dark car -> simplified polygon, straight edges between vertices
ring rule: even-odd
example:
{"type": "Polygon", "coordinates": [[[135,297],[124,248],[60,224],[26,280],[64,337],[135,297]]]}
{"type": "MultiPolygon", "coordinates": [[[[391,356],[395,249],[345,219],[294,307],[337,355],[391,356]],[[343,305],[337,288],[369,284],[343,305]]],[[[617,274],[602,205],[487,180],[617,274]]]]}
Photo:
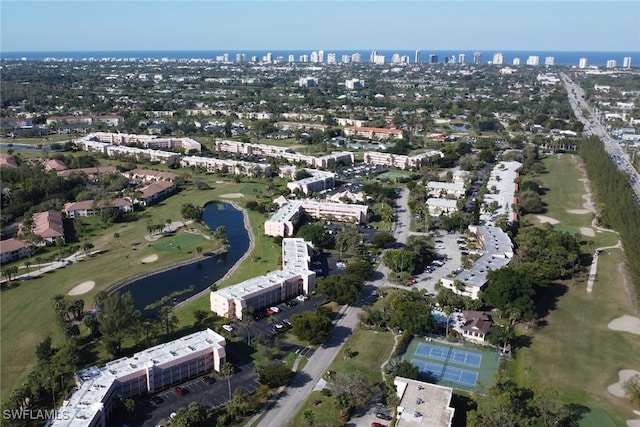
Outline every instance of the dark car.
{"type": "Polygon", "coordinates": [[[387,414],[382,412],[378,412],[377,414],[376,412],[376,417],[380,419],[382,419],[388,421],[392,420],[392,417],[387,414]]]}
{"type": "Polygon", "coordinates": [[[174,390],[176,393],[177,394],[181,396],[185,394],[186,390],[184,388],[177,386],[179,387],[175,387],[174,390]]]}
{"type": "Polygon", "coordinates": [[[152,396],[150,399],[151,402],[155,404],[160,404],[164,402],[164,401],[161,397],[157,396],[152,396]]]}
{"type": "Polygon", "coordinates": [[[211,384],[215,383],[215,379],[213,377],[209,376],[205,376],[204,375],[203,380],[206,384],[211,384]]]}

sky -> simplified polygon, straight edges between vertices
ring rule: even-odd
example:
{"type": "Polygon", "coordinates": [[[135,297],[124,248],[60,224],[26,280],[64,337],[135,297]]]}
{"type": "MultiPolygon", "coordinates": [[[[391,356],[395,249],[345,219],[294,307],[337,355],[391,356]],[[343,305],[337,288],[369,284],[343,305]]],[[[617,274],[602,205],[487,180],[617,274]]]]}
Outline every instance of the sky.
{"type": "Polygon", "coordinates": [[[212,0],[189,1],[175,0],[97,0],[0,0],[0,50],[5,52],[28,51],[209,50],[402,50],[425,49],[567,51],[640,51],[640,0],[611,1],[603,0],[506,0],[496,1],[474,0],[416,0],[410,1],[342,0],[327,1],[305,0],[286,1],[212,0]]]}

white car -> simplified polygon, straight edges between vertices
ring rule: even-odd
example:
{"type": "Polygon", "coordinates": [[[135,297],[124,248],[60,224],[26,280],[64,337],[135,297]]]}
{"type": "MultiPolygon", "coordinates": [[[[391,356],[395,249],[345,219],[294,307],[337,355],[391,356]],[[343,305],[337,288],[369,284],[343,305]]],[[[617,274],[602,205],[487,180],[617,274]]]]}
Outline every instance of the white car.
{"type": "Polygon", "coordinates": [[[232,332],[234,330],[233,326],[229,325],[230,324],[226,324],[222,326],[223,329],[229,332],[232,332]]]}
{"type": "Polygon", "coordinates": [[[305,295],[300,295],[296,297],[297,300],[301,302],[303,302],[307,300],[309,298],[305,295]]]}
{"type": "Polygon", "coordinates": [[[275,313],[279,313],[280,312],[280,308],[275,306],[269,308],[275,313]]]}

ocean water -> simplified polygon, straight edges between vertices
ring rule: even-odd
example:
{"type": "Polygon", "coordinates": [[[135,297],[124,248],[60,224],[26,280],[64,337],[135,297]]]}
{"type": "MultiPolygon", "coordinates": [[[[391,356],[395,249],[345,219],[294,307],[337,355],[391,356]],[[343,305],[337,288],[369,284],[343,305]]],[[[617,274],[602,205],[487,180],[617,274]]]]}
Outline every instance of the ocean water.
{"type": "MultiPolygon", "coordinates": [[[[246,61],[250,61],[255,57],[258,61],[262,61],[270,53],[274,59],[281,57],[283,61],[288,62],[289,56],[293,55],[295,62],[299,62],[301,55],[311,56],[312,51],[300,50],[250,50],[228,49],[230,50],[192,51],[187,50],[177,51],[95,51],[0,52],[0,60],[19,60],[23,59],[36,61],[48,59],[99,60],[105,59],[130,60],[180,60],[195,59],[214,60],[227,54],[231,62],[236,62],[236,54],[244,54],[246,61]]],[[[561,66],[578,66],[580,58],[587,58],[587,65],[603,67],[610,60],[615,60],[618,67],[622,67],[624,57],[631,57],[631,67],[640,67],[640,52],[562,51],[501,51],[504,57],[504,65],[511,64],[515,58],[519,58],[523,66],[529,56],[538,56],[540,65],[544,65],[545,57],[554,57],[554,65],[561,66]]],[[[421,50],[419,62],[424,64],[429,62],[430,55],[437,55],[439,64],[445,62],[446,58],[455,57],[457,64],[459,54],[465,54],[465,63],[472,63],[475,51],[481,53],[481,63],[485,64],[493,60],[493,55],[499,51],[431,50],[421,50]]],[[[361,54],[361,62],[365,63],[369,62],[372,50],[330,50],[324,49],[324,56],[325,63],[329,54],[335,54],[336,60],[341,63],[342,56],[357,53],[361,54]]],[[[376,54],[385,56],[385,62],[390,64],[393,54],[404,55],[408,56],[410,63],[414,63],[416,50],[378,50],[376,54]]]]}

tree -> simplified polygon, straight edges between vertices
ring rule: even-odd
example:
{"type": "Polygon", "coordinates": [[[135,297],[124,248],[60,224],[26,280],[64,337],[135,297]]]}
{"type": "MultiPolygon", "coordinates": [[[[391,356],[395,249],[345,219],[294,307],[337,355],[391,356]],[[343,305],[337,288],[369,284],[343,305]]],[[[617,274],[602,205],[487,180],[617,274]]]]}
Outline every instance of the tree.
{"type": "Polygon", "coordinates": [[[175,416],[171,420],[171,426],[178,427],[192,427],[198,425],[206,420],[206,408],[197,402],[191,402],[187,407],[183,407],[177,410],[175,416]]]}
{"type": "Polygon", "coordinates": [[[256,366],[256,372],[258,375],[258,381],[262,384],[269,386],[271,388],[276,388],[280,386],[285,385],[290,381],[294,374],[292,370],[284,364],[277,362],[272,362],[263,366],[256,366]]]}
{"type": "Polygon", "coordinates": [[[340,372],[333,377],[330,382],[331,389],[335,394],[340,406],[344,408],[347,412],[351,409],[366,406],[379,389],[379,385],[375,385],[360,372],[340,372]]]}
{"type": "Polygon", "coordinates": [[[130,329],[134,318],[135,308],[132,296],[130,292],[122,293],[116,292],[107,297],[104,301],[102,309],[97,312],[97,319],[99,323],[99,329],[108,352],[113,356],[118,356],[121,351],[122,341],[130,329]]]}
{"type": "Polygon", "coordinates": [[[220,374],[222,378],[226,378],[228,381],[229,400],[233,399],[232,398],[231,391],[230,378],[234,372],[234,368],[232,364],[230,362],[226,362],[221,366],[220,370],[220,374]]]}
{"type": "Polygon", "coordinates": [[[303,412],[303,417],[305,421],[308,425],[313,426],[315,423],[315,416],[312,410],[307,410],[303,412]]]}
{"type": "Polygon", "coordinates": [[[208,319],[210,312],[202,309],[198,309],[194,311],[194,325],[196,328],[204,326],[205,320],[208,319]]]}
{"type": "Polygon", "coordinates": [[[119,239],[120,238],[120,234],[116,232],[116,233],[113,234],[114,239],[116,240],[121,247],[123,247],[123,246],[119,239]]]}
{"type": "Polygon", "coordinates": [[[394,366],[393,371],[394,375],[406,378],[413,379],[418,379],[419,375],[419,368],[408,361],[403,360],[394,366]]]}
{"type": "Polygon", "coordinates": [[[323,226],[319,224],[305,224],[300,228],[296,234],[297,237],[302,238],[307,241],[311,241],[315,247],[317,247],[321,252],[321,250],[330,246],[331,238],[326,232],[323,226]]]}
{"type": "Polygon", "coordinates": [[[640,375],[636,374],[623,383],[623,388],[627,396],[635,405],[640,406],[640,375]]]}
{"type": "Polygon", "coordinates": [[[493,324],[488,332],[487,340],[492,344],[503,347],[501,351],[503,354],[507,352],[507,348],[516,336],[515,331],[512,325],[503,326],[493,324]]]}
{"type": "Polygon", "coordinates": [[[319,279],[317,288],[318,292],[325,294],[332,300],[340,304],[352,304],[358,301],[360,287],[355,281],[346,276],[340,276],[333,275],[319,279]]]}
{"type": "Polygon", "coordinates": [[[396,240],[392,235],[387,232],[378,232],[372,239],[371,243],[377,248],[382,249],[390,247],[396,240]]]}
{"type": "Polygon", "coordinates": [[[404,271],[413,271],[415,258],[415,254],[407,249],[403,248],[404,249],[397,249],[387,250],[383,256],[383,263],[393,271],[397,273],[404,271]]]}
{"type": "Polygon", "coordinates": [[[329,317],[321,313],[306,311],[299,314],[295,314],[291,316],[292,331],[299,339],[304,340],[314,345],[322,343],[325,340],[333,326],[329,317]]]}
{"type": "Polygon", "coordinates": [[[336,245],[339,250],[340,258],[343,258],[343,253],[349,251],[351,255],[355,254],[357,246],[360,242],[362,238],[358,232],[354,230],[344,230],[338,232],[335,238],[336,245]]]}

